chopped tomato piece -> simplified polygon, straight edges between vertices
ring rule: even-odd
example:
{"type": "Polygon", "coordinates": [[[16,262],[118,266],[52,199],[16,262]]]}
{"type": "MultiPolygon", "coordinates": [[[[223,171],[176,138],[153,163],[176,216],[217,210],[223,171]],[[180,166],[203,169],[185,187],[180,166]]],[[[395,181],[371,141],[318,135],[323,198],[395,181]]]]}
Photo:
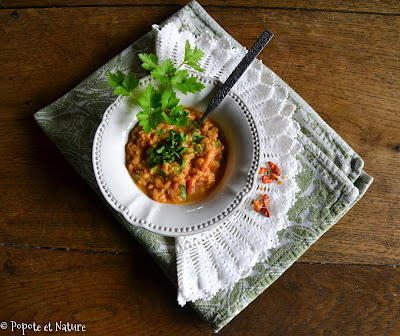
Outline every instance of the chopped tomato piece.
{"type": "Polygon", "coordinates": [[[197,176],[194,176],[187,181],[186,185],[186,189],[187,195],[190,195],[194,193],[195,191],[195,185],[197,181],[197,176]]]}
{"type": "Polygon", "coordinates": [[[204,157],[204,161],[202,164],[200,169],[205,173],[209,173],[210,172],[209,165],[214,158],[217,153],[217,151],[215,147],[212,147],[206,154],[204,157]]]}

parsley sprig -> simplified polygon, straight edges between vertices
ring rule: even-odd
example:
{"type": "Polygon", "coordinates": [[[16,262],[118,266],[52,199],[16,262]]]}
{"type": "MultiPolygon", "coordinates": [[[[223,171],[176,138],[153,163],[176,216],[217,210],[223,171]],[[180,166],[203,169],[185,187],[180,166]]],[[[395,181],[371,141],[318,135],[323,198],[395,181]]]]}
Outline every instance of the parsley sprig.
{"type": "Polygon", "coordinates": [[[176,68],[175,68],[171,59],[166,59],[160,64],[157,56],[153,54],[148,54],[142,53],[138,55],[143,62],[142,67],[150,71],[151,75],[161,84],[158,91],[151,83],[147,86],[141,97],[135,97],[134,92],[139,86],[139,81],[132,72],[125,76],[119,69],[115,74],[108,72],[108,84],[115,88],[114,94],[119,94],[125,96],[131,96],[133,99],[142,109],[137,115],[140,124],[146,133],[156,130],[159,124],[165,121],[169,124],[179,126],[189,126],[188,112],[184,111],[182,105],[178,105],[179,101],[173,89],[174,87],[186,95],[188,92],[195,93],[202,90],[205,86],[193,77],[188,77],[188,73],[186,69],[178,70],[183,66],[187,66],[199,72],[203,72],[200,62],[205,53],[195,46],[192,50],[189,41],[186,41],[185,48],[185,54],[183,62],[176,68]]]}

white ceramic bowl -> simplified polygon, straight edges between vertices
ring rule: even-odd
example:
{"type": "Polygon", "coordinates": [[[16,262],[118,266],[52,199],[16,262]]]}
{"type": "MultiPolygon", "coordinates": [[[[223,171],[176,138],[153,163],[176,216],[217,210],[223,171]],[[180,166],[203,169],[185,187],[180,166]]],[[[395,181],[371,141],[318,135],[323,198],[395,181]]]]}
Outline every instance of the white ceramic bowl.
{"type": "MultiPolygon", "coordinates": [[[[228,159],[225,175],[219,184],[207,198],[201,201],[184,205],[164,204],[153,201],[138,188],[131,178],[125,165],[125,147],[129,133],[138,121],[136,115],[141,109],[128,97],[119,96],[107,109],[94,137],[92,157],[95,176],[100,189],[108,203],[117,211],[122,214],[129,223],[145,228],[153,232],[168,236],[177,236],[193,234],[207,230],[224,221],[238,209],[255,186],[255,180],[259,163],[259,135],[254,121],[248,109],[240,98],[231,92],[211,115],[222,130],[228,143],[228,159]]],[[[217,80],[196,74],[191,74],[206,86],[200,93],[184,95],[176,92],[181,104],[204,112],[221,83],[217,80]]],[[[143,90],[150,82],[157,88],[157,83],[149,76],[141,79],[139,90],[143,90]]]]}

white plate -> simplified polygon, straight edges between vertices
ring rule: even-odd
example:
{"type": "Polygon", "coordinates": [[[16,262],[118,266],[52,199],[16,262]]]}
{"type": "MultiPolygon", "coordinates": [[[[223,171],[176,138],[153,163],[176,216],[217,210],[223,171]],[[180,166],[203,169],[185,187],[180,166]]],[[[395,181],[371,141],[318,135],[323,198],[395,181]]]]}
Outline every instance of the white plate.
{"type": "MultiPolygon", "coordinates": [[[[100,189],[108,203],[117,211],[122,214],[129,223],[145,228],[153,232],[168,236],[177,236],[193,234],[207,230],[224,221],[238,209],[255,186],[255,180],[259,163],[259,135],[254,121],[248,109],[240,98],[231,92],[211,115],[222,130],[228,143],[228,151],[226,172],[221,182],[207,198],[201,201],[184,205],[163,204],[153,201],[138,188],[131,178],[125,165],[125,147],[129,133],[138,121],[136,115],[141,109],[128,98],[120,96],[107,109],[94,137],[92,157],[95,176],[100,189]]],[[[216,79],[195,74],[189,74],[196,77],[206,86],[200,93],[184,95],[176,92],[181,104],[204,112],[221,83],[216,79]]],[[[143,90],[150,82],[157,88],[157,83],[149,76],[141,79],[139,90],[143,90]]]]}

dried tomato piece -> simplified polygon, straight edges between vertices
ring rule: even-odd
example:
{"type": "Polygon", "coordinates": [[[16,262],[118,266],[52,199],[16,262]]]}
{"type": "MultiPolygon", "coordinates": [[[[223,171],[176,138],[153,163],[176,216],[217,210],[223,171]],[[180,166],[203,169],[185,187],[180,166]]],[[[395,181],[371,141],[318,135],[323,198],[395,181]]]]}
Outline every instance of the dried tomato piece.
{"type": "Polygon", "coordinates": [[[259,170],[258,174],[265,174],[266,173],[268,169],[265,167],[260,167],[259,170]]]}
{"type": "Polygon", "coordinates": [[[270,214],[267,208],[263,208],[262,210],[261,208],[261,212],[267,217],[270,217],[270,214]]]}
{"type": "Polygon", "coordinates": [[[260,200],[256,199],[257,200],[254,200],[253,206],[255,211],[258,212],[261,210],[262,206],[262,202],[260,200]]]}
{"type": "Polygon", "coordinates": [[[278,179],[278,175],[274,174],[275,173],[270,173],[270,177],[274,180],[277,180],[278,179]]]}
{"type": "Polygon", "coordinates": [[[268,161],[268,163],[271,169],[271,172],[277,175],[278,176],[280,176],[281,172],[277,165],[270,161],[268,161]]]}
{"type": "Polygon", "coordinates": [[[265,208],[269,206],[268,205],[270,204],[270,199],[268,195],[264,194],[263,197],[262,201],[263,205],[265,208]]]}
{"type": "Polygon", "coordinates": [[[262,177],[262,182],[265,183],[272,183],[274,180],[269,177],[270,176],[265,175],[263,176],[262,177]]]}

